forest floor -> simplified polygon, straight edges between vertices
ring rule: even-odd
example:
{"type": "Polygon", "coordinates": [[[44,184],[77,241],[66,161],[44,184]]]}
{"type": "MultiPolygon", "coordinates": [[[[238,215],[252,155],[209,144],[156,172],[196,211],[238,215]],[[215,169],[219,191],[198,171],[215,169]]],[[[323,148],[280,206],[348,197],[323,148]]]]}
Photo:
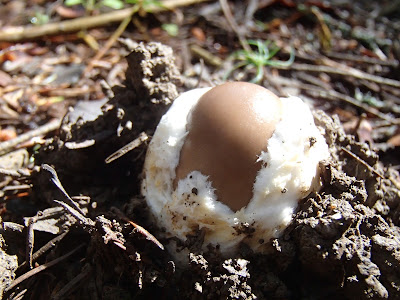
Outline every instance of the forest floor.
{"type": "Polygon", "coordinates": [[[215,1],[195,0],[135,1],[131,4],[118,1],[98,1],[80,0],[78,5],[67,6],[61,1],[31,0],[3,1],[0,9],[0,298],[11,299],[280,299],[400,299],[400,91],[400,1],[303,1],[281,0],[215,1]],[[280,96],[299,96],[313,108],[315,123],[323,129],[333,158],[322,166],[323,189],[302,200],[292,222],[282,235],[269,241],[270,251],[266,254],[255,253],[244,244],[233,257],[224,257],[214,248],[201,252],[202,230],[183,245],[190,250],[189,264],[183,268],[163,246],[168,244],[148,210],[140,191],[143,164],[148,143],[162,115],[180,93],[198,87],[206,87],[233,80],[256,82],[280,96]],[[122,6],[116,10],[107,7],[106,3],[122,6]]]}

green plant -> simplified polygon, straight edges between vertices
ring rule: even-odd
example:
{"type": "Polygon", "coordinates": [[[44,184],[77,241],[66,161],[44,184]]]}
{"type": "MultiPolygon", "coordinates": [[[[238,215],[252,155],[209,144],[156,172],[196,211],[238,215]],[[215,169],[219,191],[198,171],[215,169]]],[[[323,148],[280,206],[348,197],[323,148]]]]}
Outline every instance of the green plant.
{"type": "Polygon", "coordinates": [[[88,11],[90,12],[99,7],[106,6],[115,9],[119,9],[123,8],[127,4],[133,4],[137,7],[139,12],[150,12],[150,14],[155,7],[161,7],[164,5],[158,0],[65,0],[64,3],[66,6],[81,5],[88,11]]]}
{"type": "Polygon", "coordinates": [[[356,88],[354,98],[360,102],[365,103],[370,106],[377,108],[381,108],[384,107],[384,103],[383,102],[372,95],[371,92],[364,93],[358,88],[356,88]]]}
{"type": "Polygon", "coordinates": [[[156,7],[161,7],[164,5],[158,0],[126,0],[124,1],[128,4],[132,4],[140,6],[139,7],[139,11],[151,13],[153,8],[156,7]]]}
{"type": "Polygon", "coordinates": [[[37,11],[36,13],[35,11],[35,16],[31,18],[30,22],[35,25],[41,25],[46,24],[48,23],[50,19],[48,15],[42,13],[37,11]]]}
{"type": "Polygon", "coordinates": [[[162,24],[162,29],[167,32],[170,36],[175,37],[177,36],[179,32],[179,28],[178,25],[174,24],[162,24]]]}
{"type": "Polygon", "coordinates": [[[93,0],[65,0],[64,3],[67,6],[80,5],[84,6],[87,11],[92,11],[96,8],[100,7],[105,6],[115,9],[119,9],[123,8],[125,4],[123,0],[103,0],[99,1],[93,0]]]}
{"type": "Polygon", "coordinates": [[[286,61],[272,60],[273,57],[279,52],[280,48],[273,43],[269,41],[253,40],[247,40],[248,45],[255,47],[257,49],[243,50],[236,51],[233,55],[234,61],[239,61],[227,75],[227,77],[235,70],[239,68],[245,67],[245,69],[249,69],[256,68],[256,76],[249,82],[258,83],[263,79],[265,66],[278,67],[287,67],[291,65],[294,61],[295,56],[294,54],[294,50],[291,51],[289,59],[286,61]]]}

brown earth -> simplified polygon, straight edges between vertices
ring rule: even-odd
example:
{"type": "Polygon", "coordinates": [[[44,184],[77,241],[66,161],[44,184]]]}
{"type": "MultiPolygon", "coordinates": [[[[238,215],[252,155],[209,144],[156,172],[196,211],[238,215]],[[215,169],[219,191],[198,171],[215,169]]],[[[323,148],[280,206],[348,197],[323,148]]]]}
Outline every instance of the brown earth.
{"type": "MultiPolygon", "coordinates": [[[[158,247],[156,239],[160,230],[149,215],[144,199],[140,196],[140,179],[147,143],[138,141],[138,146],[121,157],[109,163],[104,162],[108,156],[145,133],[150,139],[161,116],[178,93],[180,76],[174,63],[175,59],[170,48],[157,43],[138,44],[125,40],[126,47],[133,51],[127,58],[128,64],[125,85],[113,88],[113,97],[107,102],[83,104],[64,118],[59,135],[47,143],[36,156],[36,163],[52,165],[58,174],[61,183],[69,195],[81,195],[73,198],[83,210],[78,212],[66,194],[54,185],[57,180],[46,165],[34,173],[35,203],[42,211],[33,222],[42,225],[43,230],[35,230],[35,248],[46,244],[54,233],[68,232],[63,239],[40,260],[43,265],[79,247],[73,254],[39,276],[29,277],[16,287],[6,288],[5,295],[11,299],[17,299],[19,293],[33,299],[45,298],[94,299],[242,299],[400,299],[400,196],[398,172],[382,165],[376,153],[366,144],[345,133],[339,120],[320,111],[314,111],[315,123],[323,128],[333,158],[322,165],[324,186],[321,191],[302,200],[292,223],[280,238],[269,241],[271,251],[268,255],[255,254],[243,244],[236,257],[224,258],[212,247],[205,253],[200,252],[201,232],[183,245],[191,250],[189,266],[185,269],[177,268],[170,254],[158,247]],[[49,211],[54,199],[64,202],[65,210],[49,211]],[[142,227],[136,229],[130,221],[142,227]]],[[[3,231],[4,242],[10,247],[1,252],[0,261],[8,261],[8,274],[13,274],[17,265],[15,254],[21,256],[25,238],[17,229],[3,231]]],[[[25,274],[21,266],[16,274],[25,274]]],[[[166,245],[169,241],[160,239],[161,244],[166,245]]]]}

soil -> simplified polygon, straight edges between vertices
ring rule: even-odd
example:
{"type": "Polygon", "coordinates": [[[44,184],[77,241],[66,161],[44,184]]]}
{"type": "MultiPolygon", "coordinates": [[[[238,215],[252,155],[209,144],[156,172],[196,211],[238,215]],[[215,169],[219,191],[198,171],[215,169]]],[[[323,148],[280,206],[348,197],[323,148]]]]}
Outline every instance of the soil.
{"type": "MultiPolygon", "coordinates": [[[[104,159],[145,132],[150,138],[160,118],[178,93],[179,75],[171,48],[158,43],[140,44],[127,40],[125,44],[133,52],[127,57],[128,65],[125,85],[113,88],[114,98],[96,106],[88,102],[86,107],[73,110],[64,118],[59,135],[47,143],[36,156],[37,164],[51,164],[58,174],[59,180],[69,195],[83,195],[87,197],[73,197],[83,210],[81,214],[72,208],[69,197],[53,184],[55,176],[46,165],[35,173],[34,184],[37,204],[43,207],[42,215],[47,215],[47,208],[56,199],[65,203],[66,208],[36,221],[46,227],[35,236],[35,243],[44,243],[52,226],[56,232],[69,232],[54,250],[46,257],[47,261],[81,245],[77,252],[44,275],[28,280],[6,294],[12,300],[20,293],[30,297],[63,298],[66,286],[73,285],[68,291],[73,298],[136,299],[161,297],[167,299],[357,299],[400,298],[400,206],[400,196],[397,171],[383,167],[376,153],[365,143],[357,142],[354,137],[345,133],[339,120],[318,110],[314,112],[316,124],[325,130],[325,136],[330,148],[332,160],[321,163],[323,184],[322,190],[302,200],[291,224],[280,237],[269,241],[271,252],[263,255],[254,253],[243,244],[236,256],[227,258],[222,256],[212,247],[205,253],[198,251],[201,241],[201,232],[185,244],[190,250],[190,265],[184,267],[176,266],[171,255],[155,240],[160,232],[147,210],[146,203],[140,194],[140,179],[147,143],[143,143],[112,162],[106,163],[104,159]],[[142,227],[136,228],[127,219],[142,227]]],[[[10,247],[7,252],[2,251],[3,268],[13,274],[17,265],[10,247]]],[[[3,234],[4,241],[10,246],[9,238],[15,238],[15,229],[11,235],[3,234]]],[[[161,239],[160,243],[165,245],[170,241],[161,239]]]]}
{"type": "MultiPolygon", "coordinates": [[[[246,27],[254,39],[275,41],[282,50],[277,56],[281,62],[290,57],[288,44],[296,46],[296,61],[290,68],[272,64],[263,66],[263,84],[279,95],[299,95],[315,108],[313,112],[316,125],[322,129],[330,149],[331,159],[321,163],[323,188],[300,201],[292,221],[281,236],[264,242],[270,246],[267,254],[257,254],[243,243],[235,256],[224,258],[214,246],[202,251],[202,230],[184,242],[167,240],[151,215],[141,194],[142,169],[148,144],[161,117],[180,93],[194,87],[212,85],[226,76],[233,80],[252,80],[257,75],[254,68],[233,69],[232,50],[241,48],[239,33],[227,27],[226,20],[215,3],[187,8],[181,30],[182,36],[173,38],[160,31],[161,24],[179,20],[180,10],[135,18],[136,26],[143,25],[148,31],[125,32],[117,47],[109,50],[104,60],[83,61],[93,54],[88,46],[79,45],[74,34],[63,36],[61,44],[48,36],[39,44],[28,43],[12,46],[0,44],[0,73],[0,94],[8,103],[0,105],[0,116],[3,124],[19,124],[11,135],[35,127],[51,117],[63,117],[59,129],[38,142],[4,152],[4,143],[0,147],[0,298],[9,299],[355,299],[400,299],[400,177],[395,166],[399,164],[399,81],[399,21],[395,13],[400,6],[384,1],[386,5],[356,1],[350,6],[339,1],[328,2],[308,1],[300,4],[286,1],[247,1],[259,6],[253,12],[240,1],[231,1],[235,19],[250,11],[246,27]],[[165,247],[172,242],[178,242],[180,246],[189,249],[189,265],[178,265],[165,247]],[[55,95],[65,95],[65,102],[50,104],[55,95]],[[45,81],[57,73],[61,81],[46,85],[45,81]],[[194,43],[209,51],[208,55],[191,48],[194,43]],[[266,28],[260,30],[253,21],[261,19],[266,28]],[[136,42],[132,40],[160,40],[167,43],[136,42]],[[81,76],[90,64],[94,72],[81,76]],[[46,105],[40,106],[38,100],[47,100],[46,105]]],[[[7,1],[6,9],[0,9],[4,24],[15,23],[6,10],[19,5],[35,6],[22,1],[7,1]]],[[[94,30],[89,33],[100,40],[112,33],[94,30]]],[[[0,140],[7,133],[2,126],[0,140]]],[[[73,9],[67,13],[81,13],[73,9]]]]}

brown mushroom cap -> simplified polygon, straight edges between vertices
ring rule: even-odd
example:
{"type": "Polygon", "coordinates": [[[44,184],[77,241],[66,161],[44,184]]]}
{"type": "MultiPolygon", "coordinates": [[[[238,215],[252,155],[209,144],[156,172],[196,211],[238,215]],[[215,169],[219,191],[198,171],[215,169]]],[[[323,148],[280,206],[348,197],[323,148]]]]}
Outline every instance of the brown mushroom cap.
{"type": "Polygon", "coordinates": [[[184,178],[191,172],[196,170],[209,177],[218,199],[235,211],[247,206],[253,195],[253,185],[258,171],[261,167],[261,163],[256,161],[261,152],[267,150],[267,144],[275,129],[276,124],[281,118],[281,103],[279,98],[268,90],[255,84],[240,82],[226,83],[213,88],[201,97],[189,116],[187,127],[188,133],[180,153],[180,160],[176,170],[176,177],[174,181],[174,189],[178,181],[184,178]]]}

